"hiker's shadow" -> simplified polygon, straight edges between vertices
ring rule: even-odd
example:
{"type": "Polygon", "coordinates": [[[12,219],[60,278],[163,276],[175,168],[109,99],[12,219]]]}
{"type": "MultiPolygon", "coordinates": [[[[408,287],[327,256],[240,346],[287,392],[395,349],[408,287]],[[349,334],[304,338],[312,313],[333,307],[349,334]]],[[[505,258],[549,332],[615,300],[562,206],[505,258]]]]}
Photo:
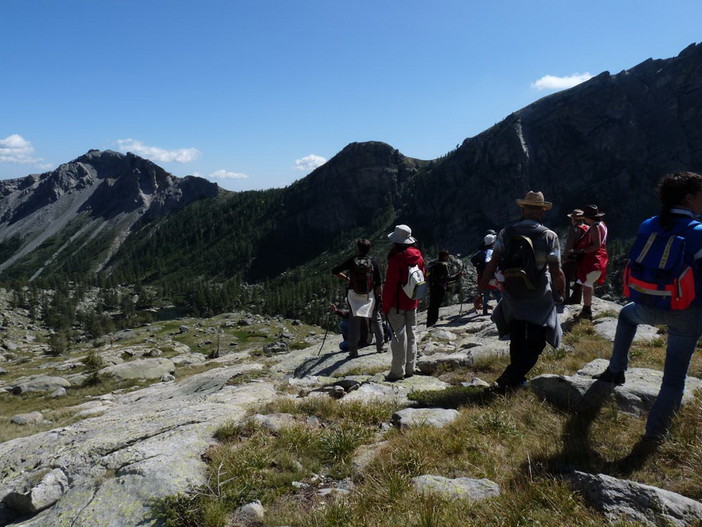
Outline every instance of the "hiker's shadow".
{"type": "Polygon", "coordinates": [[[437,327],[445,326],[450,327],[457,327],[462,326],[470,322],[476,321],[480,319],[486,315],[480,315],[474,311],[472,312],[468,312],[461,314],[453,315],[445,318],[443,324],[437,324],[437,327]]]}
{"type": "Polygon", "coordinates": [[[347,352],[343,351],[336,351],[307,359],[296,368],[293,373],[293,378],[300,378],[311,375],[325,376],[329,376],[335,372],[344,364],[351,360],[347,352]],[[326,363],[330,357],[336,355],[342,355],[344,358],[338,358],[334,363],[330,364],[319,370],[315,371],[316,368],[326,363]]]}
{"type": "Polygon", "coordinates": [[[590,473],[603,473],[621,477],[630,475],[634,471],[643,466],[646,460],[656,450],[656,444],[640,440],[628,455],[618,460],[607,461],[593,448],[590,436],[592,425],[606,403],[610,401],[615,388],[613,384],[595,380],[572,410],[572,415],[564,425],[562,435],[563,449],[553,456],[527,460],[522,467],[522,471],[532,476],[536,472],[543,471],[543,475],[551,475],[568,473],[577,470],[590,473]]]}
{"type": "Polygon", "coordinates": [[[571,410],[572,414],[563,427],[562,436],[563,449],[554,455],[547,457],[530,459],[523,466],[523,471],[533,475],[534,471],[542,471],[546,474],[558,474],[578,470],[588,472],[601,472],[602,467],[606,464],[602,457],[591,446],[590,431],[594,421],[613,392],[614,384],[595,381],[571,410]]]}

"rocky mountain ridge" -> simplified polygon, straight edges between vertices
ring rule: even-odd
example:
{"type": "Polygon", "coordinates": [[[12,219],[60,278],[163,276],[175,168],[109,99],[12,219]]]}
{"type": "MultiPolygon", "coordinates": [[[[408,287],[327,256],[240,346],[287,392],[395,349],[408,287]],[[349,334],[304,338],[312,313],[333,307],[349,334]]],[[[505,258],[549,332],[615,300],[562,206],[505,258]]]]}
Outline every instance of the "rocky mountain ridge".
{"type": "Polygon", "coordinates": [[[51,172],[13,180],[0,181],[0,272],[37,251],[52,240],[57,240],[35,265],[34,276],[38,276],[54,259],[76,254],[89,245],[100,246],[101,250],[89,255],[88,266],[99,269],[110,257],[133,227],[140,223],[154,220],[181,209],[196,200],[218,195],[222,189],[204,179],[192,177],[176,178],[155,164],[132,154],[92,150],[51,172]]]}

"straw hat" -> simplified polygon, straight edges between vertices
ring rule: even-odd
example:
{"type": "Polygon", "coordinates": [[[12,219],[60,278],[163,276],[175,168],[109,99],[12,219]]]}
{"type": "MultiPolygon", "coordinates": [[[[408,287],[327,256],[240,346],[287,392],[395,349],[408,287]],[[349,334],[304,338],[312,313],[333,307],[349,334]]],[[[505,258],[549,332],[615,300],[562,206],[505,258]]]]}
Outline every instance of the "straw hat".
{"type": "Polygon", "coordinates": [[[550,210],[552,207],[552,203],[544,200],[544,194],[540,191],[535,192],[529,190],[523,199],[517,199],[516,202],[518,206],[522,207],[526,206],[543,208],[545,210],[550,210]]]}
{"type": "Polygon", "coordinates": [[[583,210],[579,209],[573,209],[573,211],[569,214],[566,215],[571,218],[575,218],[582,217],[583,215],[583,210]]]}

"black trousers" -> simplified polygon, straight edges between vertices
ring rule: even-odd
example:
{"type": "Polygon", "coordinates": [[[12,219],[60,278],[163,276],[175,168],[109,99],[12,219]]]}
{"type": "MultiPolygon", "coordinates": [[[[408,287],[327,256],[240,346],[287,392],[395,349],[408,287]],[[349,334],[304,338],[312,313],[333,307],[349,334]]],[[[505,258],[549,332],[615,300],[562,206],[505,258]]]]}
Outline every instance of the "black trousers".
{"type": "Polygon", "coordinates": [[[510,364],[496,381],[499,386],[506,387],[516,387],[526,381],[526,375],[535,365],[546,344],[546,334],[547,328],[524,321],[513,320],[510,324],[510,364]]]}
{"type": "Polygon", "coordinates": [[[434,325],[438,321],[439,315],[439,309],[443,301],[446,292],[444,288],[440,286],[435,286],[430,288],[429,306],[427,312],[427,327],[434,325]]]}

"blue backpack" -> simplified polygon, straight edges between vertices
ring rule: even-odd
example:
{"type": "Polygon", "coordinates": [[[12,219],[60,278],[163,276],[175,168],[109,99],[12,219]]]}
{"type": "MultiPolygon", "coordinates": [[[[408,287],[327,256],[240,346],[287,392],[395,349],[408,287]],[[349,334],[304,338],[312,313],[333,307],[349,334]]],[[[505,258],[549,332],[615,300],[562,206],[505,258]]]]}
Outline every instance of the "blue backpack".
{"type": "Polygon", "coordinates": [[[636,303],[663,310],[679,310],[686,309],[696,297],[695,287],[694,262],[685,250],[686,240],[681,234],[685,229],[701,224],[694,220],[681,228],[670,232],[643,234],[638,235],[630,252],[629,259],[623,274],[623,291],[625,296],[636,303]]]}

